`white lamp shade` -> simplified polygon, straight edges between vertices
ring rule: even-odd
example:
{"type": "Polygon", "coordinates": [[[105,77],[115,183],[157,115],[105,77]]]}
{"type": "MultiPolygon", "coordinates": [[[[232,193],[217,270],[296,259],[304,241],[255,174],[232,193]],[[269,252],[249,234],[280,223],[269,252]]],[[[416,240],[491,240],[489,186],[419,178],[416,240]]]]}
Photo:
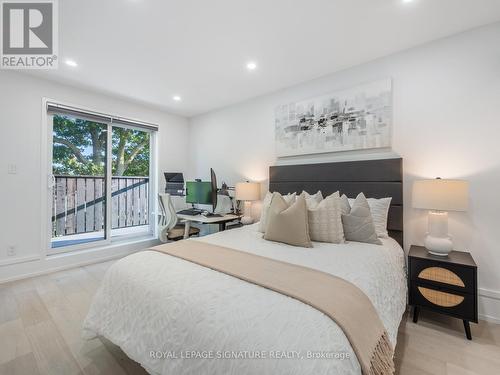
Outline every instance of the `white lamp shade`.
{"type": "Polygon", "coordinates": [[[415,181],[413,185],[412,204],[414,208],[423,209],[445,211],[466,211],[468,208],[468,182],[463,180],[430,179],[428,180],[421,180],[415,181]]]}
{"type": "Polygon", "coordinates": [[[237,200],[246,201],[255,201],[260,199],[260,184],[252,182],[242,182],[236,183],[235,190],[235,195],[237,200]]]}

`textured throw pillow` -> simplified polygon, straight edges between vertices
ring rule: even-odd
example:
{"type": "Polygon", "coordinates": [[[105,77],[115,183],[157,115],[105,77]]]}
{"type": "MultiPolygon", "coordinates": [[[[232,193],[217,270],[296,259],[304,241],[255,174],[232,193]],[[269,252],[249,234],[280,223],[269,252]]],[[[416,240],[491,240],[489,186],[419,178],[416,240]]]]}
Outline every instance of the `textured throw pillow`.
{"type": "Polygon", "coordinates": [[[320,242],[339,243],[344,243],[344,238],[343,227],[341,217],[342,212],[341,207],[341,199],[338,192],[337,192],[324,199],[313,208],[308,208],[308,216],[309,232],[311,240],[320,242]]]}
{"type": "Polygon", "coordinates": [[[267,227],[264,235],[264,239],[272,241],[280,242],[295,246],[311,248],[312,244],[309,236],[308,221],[308,213],[305,199],[299,196],[294,203],[289,206],[283,197],[279,194],[275,193],[272,198],[271,205],[269,208],[267,219],[267,227]]]}
{"type": "Polygon", "coordinates": [[[307,206],[309,209],[315,207],[323,200],[323,196],[321,190],[316,193],[312,195],[305,191],[304,191],[299,195],[305,198],[307,206]]]}
{"type": "MultiPolygon", "coordinates": [[[[272,200],[273,194],[274,193],[267,192],[262,204],[261,215],[259,226],[258,230],[263,233],[266,231],[267,217],[268,211],[272,200]]],[[[296,193],[292,193],[294,194],[288,194],[284,196],[283,197],[287,203],[289,205],[295,201],[296,197],[296,193]]],[[[278,194],[280,193],[275,193],[278,194]]]]}
{"type": "MultiPolygon", "coordinates": [[[[388,238],[387,224],[388,218],[388,214],[390,206],[392,199],[392,197],[378,199],[374,198],[368,198],[367,200],[369,205],[376,231],[378,237],[388,238]]],[[[353,199],[349,199],[350,203],[355,201],[353,199]]]]}
{"type": "Polygon", "coordinates": [[[367,200],[363,193],[360,193],[355,200],[352,205],[350,213],[346,215],[342,215],[342,220],[345,239],[349,241],[353,241],[369,243],[381,245],[382,243],[378,237],[375,228],[371,214],[369,205],[367,200]]]}

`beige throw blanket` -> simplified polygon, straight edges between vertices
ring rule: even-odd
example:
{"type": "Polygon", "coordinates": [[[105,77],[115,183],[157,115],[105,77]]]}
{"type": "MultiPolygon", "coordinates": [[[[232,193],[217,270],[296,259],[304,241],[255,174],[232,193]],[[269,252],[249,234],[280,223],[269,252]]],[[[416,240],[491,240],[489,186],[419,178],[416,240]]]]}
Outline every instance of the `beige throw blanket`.
{"type": "Polygon", "coordinates": [[[348,339],[360,363],[364,375],[382,375],[394,373],[393,350],[386,331],[376,311],[368,297],[357,287],[344,279],[316,270],[232,249],[197,241],[188,240],[161,245],[151,249],[195,263],[269,289],[298,300],[311,306],[329,316],[341,328],[348,339]]]}

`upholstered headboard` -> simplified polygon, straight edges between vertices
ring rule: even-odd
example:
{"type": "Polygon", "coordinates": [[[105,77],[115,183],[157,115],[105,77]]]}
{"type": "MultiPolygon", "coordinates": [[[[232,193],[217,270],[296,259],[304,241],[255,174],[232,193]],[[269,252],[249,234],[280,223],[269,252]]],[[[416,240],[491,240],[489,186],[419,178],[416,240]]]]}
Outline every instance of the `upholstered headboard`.
{"type": "Polygon", "coordinates": [[[325,196],[337,191],[353,198],[362,191],[368,198],[375,198],[392,197],[388,220],[388,227],[389,235],[393,238],[403,247],[403,185],[402,162],[401,158],[355,161],[300,165],[271,166],[269,176],[269,190],[279,192],[283,194],[294,192],[300,193],[304,190],[310,193],[314,193],[321,190],[325,196]]]}

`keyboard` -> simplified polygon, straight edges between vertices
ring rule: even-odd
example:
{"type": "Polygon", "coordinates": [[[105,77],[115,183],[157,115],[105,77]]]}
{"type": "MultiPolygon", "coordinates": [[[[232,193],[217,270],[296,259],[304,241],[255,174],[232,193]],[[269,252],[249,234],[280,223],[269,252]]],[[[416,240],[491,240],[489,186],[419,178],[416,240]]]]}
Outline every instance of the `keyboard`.
{"type": "Polygon", "coordinates": [[[199,209],[193,208],[189,209],[182,210],[177,212],[177,214],[193,216],[201,215],[205,212],[205,217],[222,217],[224,216],[220,214],[208,213],[207,212],[199,209]]]}
{"type": "Polygon", "coordinates": [[[202,210],[191,208],[193,209],[187,209],[179,211],[176,213],[183,215],[187,215],[194,216],[198,215],[202,213],[202,210]]]}
{"type": "Polygon", "coordinates": [[[219,214],[209,213],[203,216],[210,217],[223,217],[223,215],[219,214]]]}

